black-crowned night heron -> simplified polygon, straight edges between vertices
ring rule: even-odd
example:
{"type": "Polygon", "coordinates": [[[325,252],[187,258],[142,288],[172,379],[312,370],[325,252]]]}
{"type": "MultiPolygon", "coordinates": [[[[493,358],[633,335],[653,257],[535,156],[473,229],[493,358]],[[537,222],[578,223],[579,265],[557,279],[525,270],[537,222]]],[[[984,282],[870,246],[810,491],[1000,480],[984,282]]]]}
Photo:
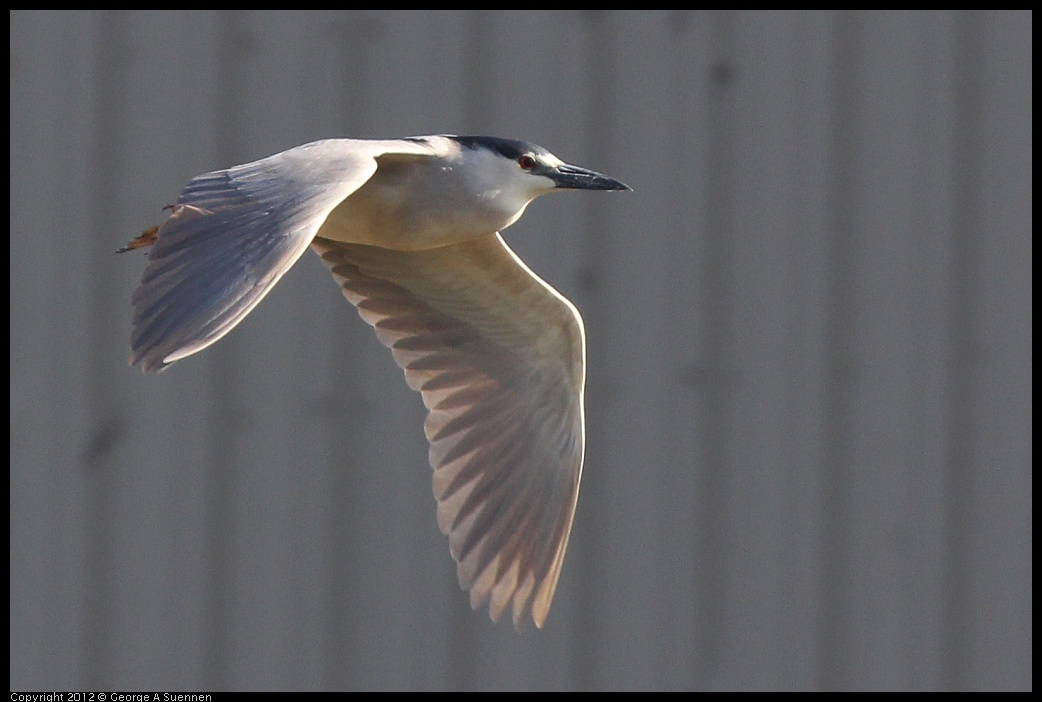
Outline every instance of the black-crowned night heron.
{"type": "Polygon", "coordinates": [[[310,246],[328,267],[348,298],[403,369],[408,386],[420,392],[429,413],[425,424],[440,529],[448,535],[460,582],[475,609],[487,603],[494,622],[509,605],[516,628],[529,619],[543,627],[558,580],[575,510],[584,452],[585,339],[580,315],[570,302],[530,270],[507,246],[498,232],[515,222],[534,198],[559,189],[629,190],[621,181],[565,163],[536,144],[489,137],[429,136],[390,140],[331,139],[309,143],[252,163],[201,175],[188,183],[164,224],[145,232],[122,250],[151,246],[148,265],[135,292],[130,362],[155,371],[209,346],[237,325],[310,246]]]}

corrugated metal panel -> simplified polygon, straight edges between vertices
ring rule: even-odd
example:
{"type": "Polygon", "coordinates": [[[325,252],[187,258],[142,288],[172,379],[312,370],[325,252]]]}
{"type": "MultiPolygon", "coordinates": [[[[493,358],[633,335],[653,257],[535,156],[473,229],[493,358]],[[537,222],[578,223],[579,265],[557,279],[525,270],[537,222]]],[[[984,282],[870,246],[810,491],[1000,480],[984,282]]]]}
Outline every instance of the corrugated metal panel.
{"type": "Polygon", "coordinates": [[[323,689],[356,688],[1031,689],[1031,13],[384,12],[244,13],[11,13],[11,689],[323,689]],[[111,251],[156,220],[189,177],[324,136],[395,136],[441,132],[522,137],[630,183],[635,194],[541,199],[507,235],[519,254],[584,310],[590,342],[588,456],[575,532],[548,627],[521,635],[470,610],[434,519],[420,403],[313,256],[304,260],[231,336],[158,377],[126,368],[129,298],[145,261],[111,251]]]}

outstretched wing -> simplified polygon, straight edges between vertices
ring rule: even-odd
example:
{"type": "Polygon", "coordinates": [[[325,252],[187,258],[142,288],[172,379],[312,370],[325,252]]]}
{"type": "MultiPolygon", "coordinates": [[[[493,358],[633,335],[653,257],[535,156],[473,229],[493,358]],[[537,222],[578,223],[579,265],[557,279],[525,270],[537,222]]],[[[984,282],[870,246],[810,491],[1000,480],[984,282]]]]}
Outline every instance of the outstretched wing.
{"type": "Polygon", "coordinates": [[[400,251],[316,238],[313,245],[365,322],[373,326],[380,341],[390,348],[410,387],[421,393],[429,414],[425,422],[439,526],[448,537],[462,587],[471,591],[471,604],[476,610],[487,602],[494,622],[511,605],[514,625],[520,629],[530,616],[539,628],[545,621],[558,580],[577,501],[584,449],[583,393],[585,368],[584,332],[578,311],[563,297],[530,271],[495,232],[485,237],[424,251],[400,251]]]}
{"type": "Polygon", "coordinates": [[[134,307],[130,363],[141,363],[143,370],[156,370],[211,345],[240,322],[305,251],[331,209],[368,180],[378,167],[374,157],[389,150],[386,141],[325,140],[307,144],[252,163],[199,176],[186,185],[169,217],[142,246],[150,245],[149,263],[131,300],[134,307]]]}

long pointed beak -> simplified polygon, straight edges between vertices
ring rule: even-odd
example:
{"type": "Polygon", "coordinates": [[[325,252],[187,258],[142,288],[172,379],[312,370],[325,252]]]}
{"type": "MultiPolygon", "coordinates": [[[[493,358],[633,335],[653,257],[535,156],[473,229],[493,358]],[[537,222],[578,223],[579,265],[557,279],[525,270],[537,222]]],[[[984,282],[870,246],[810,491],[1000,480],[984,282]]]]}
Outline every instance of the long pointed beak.
{"type": "Polygon", "coordinates": [[[628,186],[617,180],[591,170],[568,164],[564,164],[546,174],[554,181],[556,188],[563,189],[625,190],[633,190],[628,186]]]}

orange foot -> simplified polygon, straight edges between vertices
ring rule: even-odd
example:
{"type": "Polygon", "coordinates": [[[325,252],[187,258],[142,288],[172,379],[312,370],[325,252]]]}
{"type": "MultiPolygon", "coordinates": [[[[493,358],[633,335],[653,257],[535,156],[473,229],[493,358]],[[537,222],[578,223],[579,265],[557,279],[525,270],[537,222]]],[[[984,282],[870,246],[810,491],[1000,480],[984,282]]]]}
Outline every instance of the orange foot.
{"type": "MultiPolygon", "coordinates": [[[[121,253],[141,248],[146,248],[152,246],[155,242],[157,238],[160,225],[156,225],[147,229],[140,235],[129,242],[126,246],[119,249],[115,252],[121,253]]],[[[161,209],[172,212],[178,207],[175,205],[166,205],[161,209]]]]}

